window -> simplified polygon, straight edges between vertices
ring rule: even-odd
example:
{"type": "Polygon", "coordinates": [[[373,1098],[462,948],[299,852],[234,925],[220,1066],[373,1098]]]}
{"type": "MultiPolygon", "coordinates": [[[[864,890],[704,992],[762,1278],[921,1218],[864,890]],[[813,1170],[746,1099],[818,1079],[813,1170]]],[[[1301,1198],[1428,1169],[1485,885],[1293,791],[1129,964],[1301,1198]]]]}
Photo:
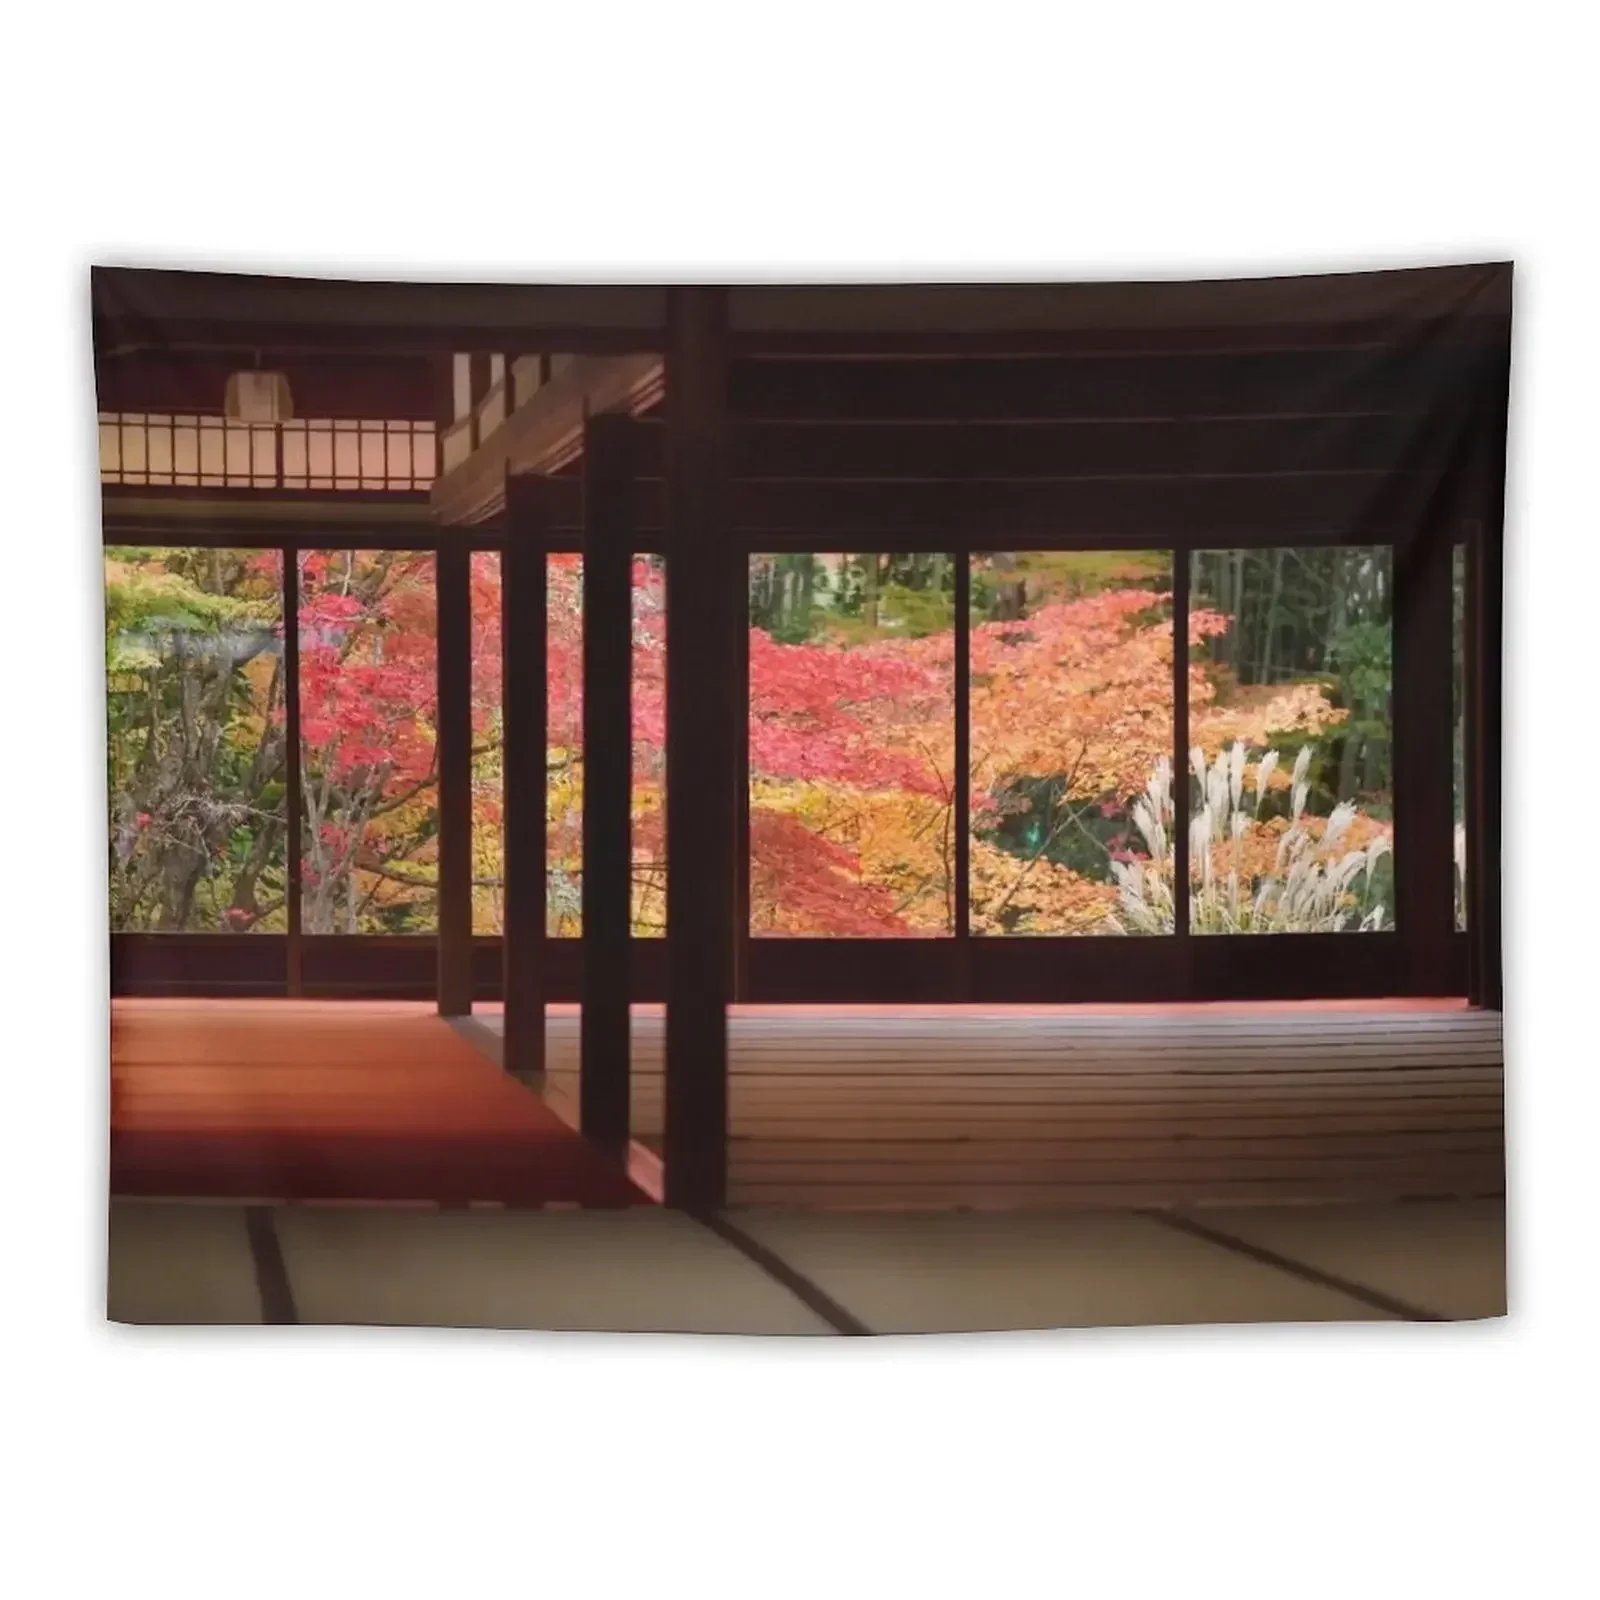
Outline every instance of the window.
{"type": "Polygon", "coordinates": [[[276,552],[109,547],[104,553],[111,926],[114,932],[283,932],[286,927],[286,761],[281,560],[276,552]]]}
{"type": "MultiPolygon", "coordinates": [[[[578,937],[582,931],[583,703],[583,628],[582,557],[576,554],[551,555],[548,566],[547,932],[554,937],[578,937]]],[[[632,923],[635,937],[658,937],[665,934],[666,900],[665,817],[665,598],[663,557],[639,556],[633,562],[631,711],[633,771],[631,791],[633,876],[632,923]]]]}
{"type": "Polygon", "coordinates": [[[1173,932],[1171,831],[1172,671],[1172,559],[1168,552],[1014,552],[973,557],[971,584],[971,932],[978,935],[1156,934],[1173,932]]]}
{"type": "Polygon", "coordinates": [[[279,422],[248,421],[216,414],[157,414],[105,412],[99,415],[100,475],[104,484],[272,489],[420,491],[435,479],[436,428],[432,422],[373,419],[292,419],[279,422]]]}
{"type": "Polygon", "coordinates": [[[547,934],[552,937],[576,937],[581,934],[583,721],[583,624],[581,555],[560,553],[547,559],[547,683],[546,860],[547,934]]]}
{"type": "Polygon", "coordinates": [[[955,562],[946,554],[853,554],[753,555],[749,568],[749,763],[750,931],[757,936],[927,937],[954,933],[954,678],[955,562]]]}
{"type": "Polygon", "coordinates": [[[1198,934],[1378,931],[1394,927],[1391,716],[1392,602],[1390,550],[1383,548],[1288,549],[1195,551],[1191,565],[1188,811],[1190,821],[1191,931],[1198,934]]]}
{"type": "Polygon", "coordinates": [[[501,564],[499,552],[477,551],[470,556],[470,611],[472,759],[472,928],[476,935],[499,935],[503,930],[504,908],[503,847],[503,753],[501,619],[501,564]]]}
{"type": "Polygon", "coordinates": [[[436,612],[433,556],[422,552],[320,551],[300,554],[300,688],[303,803],[302,927],[305,934],[431,933],[437,930],[436,612]]]}

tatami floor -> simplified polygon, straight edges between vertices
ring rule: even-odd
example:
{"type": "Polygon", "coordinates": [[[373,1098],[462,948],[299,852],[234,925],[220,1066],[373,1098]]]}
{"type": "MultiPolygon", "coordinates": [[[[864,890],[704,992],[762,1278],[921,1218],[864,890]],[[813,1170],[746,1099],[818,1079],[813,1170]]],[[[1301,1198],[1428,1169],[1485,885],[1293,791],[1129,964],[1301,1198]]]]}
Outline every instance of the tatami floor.
{"type": "Polygon", "coordinates": [[[1501,1201],[1267,1208],[1159,1214],[1126,1212],[853,1214],[734,1211],[705,1223],[654,1207],[604,1211],[236,1204],[125,1199],[110,1206],[107,1305],[112,1321],[140,1324],[342,1324],[586,1331],[832,1335],[1144,1325],[1480,1319],[1506,1312],[1505,1219],[1501,1201]]]}

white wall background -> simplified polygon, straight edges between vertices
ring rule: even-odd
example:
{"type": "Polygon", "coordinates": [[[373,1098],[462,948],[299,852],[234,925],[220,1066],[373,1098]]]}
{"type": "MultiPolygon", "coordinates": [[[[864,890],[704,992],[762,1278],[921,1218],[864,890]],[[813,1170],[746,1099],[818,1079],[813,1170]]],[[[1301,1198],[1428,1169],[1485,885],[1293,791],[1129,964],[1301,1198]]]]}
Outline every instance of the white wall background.
{"type": "Polygon", "coordinates": [[[1595,628],[1569,619],[1595,595],[1596,269],[1592,52],[1580,43],[1581,6],[1446,3],[1034,5],[636,3],[385,7],[301,4],[29,7],[8,25],[5,160],[3,651],[7,683],[0,842],[4,1457],[18,1472],[0,1556],[18,1594],[282,1595],[711,1594],[1248,1596],[1559,1593],[1540,1573],[1573,1555],[1593,1420],[1594,1276],[1595,628]],[[89,262],[448,278],[620,279],[1215,275],[1485,259],[1517,259],[1507,735],[1513,1319],[1503,1326],[1101,1334],[831,1347],[279,1330],[159,1335],[102,1325],[105,1040],[96,448],[87,323],[89,262]],[[243,150],[272,152],[238,183],[243,150]]]}

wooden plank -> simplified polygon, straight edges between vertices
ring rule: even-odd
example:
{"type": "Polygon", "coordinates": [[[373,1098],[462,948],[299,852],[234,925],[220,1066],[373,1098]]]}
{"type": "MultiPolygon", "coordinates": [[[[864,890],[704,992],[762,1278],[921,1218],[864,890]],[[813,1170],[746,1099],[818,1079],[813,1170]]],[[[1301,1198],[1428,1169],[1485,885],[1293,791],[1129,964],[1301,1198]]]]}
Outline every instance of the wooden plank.
{"type": "Polygon", "coordinates": [[[458,350],[548,349],[575,352],[659,349],[664,289],[640,285],[538,285],[354,280],[98,266],[91,269],[95,347],[102,356],[121,346],[258,348],[285,351],[452,352],[458,350]]]}
{"type": "Polygon", "coordinates": [[[548,629],[543,479],[513,480],[509,501],[510,526],[502,558],[503,782],[505,909],[503,940],[505,1015],[504,1067],[514,1075],[537,1077],[544,1069],[545,1030],[547,685],[548,629]]]}
{"type": "MultiPolygon", "coordinates": [[[[837,547],[895,552],[1011,548],[1209,548],[1224,540],[1229,548],[1268,548],[1287,543],[1327,544],[1387,542],[1408,536],[1439,485],[1440,473],[1430,470],[1311,472],[1253,471],[1222,475],[1102,476],[1063,480],[874,481],[802,479],[733,481],[727,488],[733,526],[775,553],[837,547]]],[[[560,548],[577,548],[582,531],[581,485],[577,480],[552,479],[551,534],[560,548]]],[[[640,481],[635,516],[645,550],[661,549],[667,498],[659,481],[640,481]]]]}
{"type": "Polygon", "coordinates": [[[735,718],[744,714],[735,693],[738,631],[743,624],[743,561],[728,539],[726,424],[726,291],[707,287],[669,290],[666,362],[669,490],[667,616],[667,837],[669,854],[665,1109],[665,1179],[667,1204],[692,1210],[721,1208],[726,1195],[727,1009],[732,993],[737,907],[737,784],[735,718]]]}
{"type": "Polygon", "coordinates": [[[1156,1160],[1178,1161],[1390,1158],[1420,1151],[1463,1154],[1499,1153],[1502,1135],[1499,1128],[1354,1128],[1338,1134],[1309,1130],[1244,1133],[1223,1129],[1201,1136],[1165,1137],[1101,1128],[1090,1138],[992,1136],[981,1140],[914,1138],[841,1139],[780,1137],[733,1141],[732,1165],[778,1172],[784,1167],[825,1167],[836,1163],[840,1172],[942,1162],[955,1177],[977,1168],[1018,1163],[1096,1164],[1156,1160]]]}
{"type": "MultiPolygon", "coordinates": [[[[1061,480],[1218,475],[1270,471],[1276,473],[1390,472],[1443,466],[1451,436],[1430,425],[1431,412],[1306,417],[1087,419],[1059,422],[926,423],[738,422],[729,429],[729,472],[735,480],[906,481],[911,482],[1061,480]]],[[[665,477],[666,423],[645,422],[639,428],[639,472],[644,479],[665,477]]],[[[1462,410],[1462,397],[1450,394],[1439,405],[1462,410]]]]}
{"type": "MultiPolygon", "coordinates": [[[[1231,1197],[1286,1200],[1390,1199],[1415,1194],[1504,1190],[1504,1081],[1500,1018],[1467,1010],[1303,1010],[1228,1008],[1113,1014],[1037,1009],[1014,1015],[953,1012],[942,1017],[779,1010],[737,1014],[730,1020],[729,1193],[732,1202],[810,1206],[1005,1206],[1216,1203],[1231,1197]]],[[[636,1021],[632,1119],[635,1138],[658,1143],[664,1111],[658,1017],[644,1009],[636,1021]]],[[[569,1018],[552,1018],[551,1071],[562,1082],[576,1076],[569,1018]]]]}
{"type": "Polygon", "coordinates": [[[436,556],[436,628],[438,801],[439,805],[438,871],[437,1003],[440,1016],[467,1016],[472,1011],[472,784],[470,550],[462,545],[443,547],[436,556]]]}
{"type": "Polygon", "coordinates": [[[804,421],[1013,422],[1209,417],[1325,416],[1416,411],[1474,386],[1493,354],[1476,345],[1420,348],[1408,345],[1147,353],[1127,350],[1060,356],[972,355],[911,360],[809,357],[735,360],[730,371],[730,412],[736,419],[804,421]]]}
{"type": "MultiPolygon", "coordinates": [[[[1286,1179],[1264,1175],[1240,1180],[1224,1177],[1155,1182],[1108,1177],[1100,1181],[973,1183],[963,1186],[961,1207],[974,1210],[1060,1209],[1138,1209],[1154,1207],[1312,1203],[1390,1203],[1398,1200],[1487,1197],[1504,1194],[1503,1176],[1490,1169],[1479,1172],[1426,1172],[1415,1174],[1296,1174],[1286,1179]]],[[[796,1182],[746,1180],[730,1191],[730,1205],[796,1207],[845,1210],[947,1210],[952,1206],[950,1185],[938,1182],[907,1182],[889,1185],[843,1182],[822,1187],[796,1182]]]]}
{"type": "Polygon", "coordinates": [[[641,1201],[611,1163],[604,1162],[532,1094],[506,1078],[424,1005],[390,1008],[279,1001],[265,1007],[229,1002],[204,1007],[132,1002],[115,1002],[112,1014],[113,1193],[376,1200],[622,1203],[641,1201]]]}
{"type": "Polygon", "coordinates": [[[1475,324],[1500,322],[1510,315],[1511,264],[1490,263],[1382,271],[1198,280],[949,284],[744,285],[730,292],[730,326],[746,347],[770,349],[881,351],[972,347],[991,349],[1228,347],[1227,339],[1244,345],[1353,344],[1363,340],[1406,341],[1415,347],[1462,335],[1475,324]]]}
{"type": "Polygon", "coordinates": [[[584,456],[585,523],[583,559],[583,711],[582,916],[583,950],[579,1116],[582,1131],[603,1148],[618,1153],[627,1148],[629,1107],[631,946],[631,824],[632,526],[630,421],[619,416],[596,416],[586,424],[584,456]]]}
{"type": "Polygon", "coordinates": [[[783,1140],[806,1146],[817,1141],[875,1145],[896,1142],[944,1143],[1015,1142],[1071,1143],[1158,1133],[1168,1141],[1199,1140],[1216,1134],[1267,1138],[1467,1129],[1501,1131],[1503,1106],[1498,1096],[1484,1096],[1480,1105],[1461,1096],[1441,1095],[1415,1106],[1410,1101],[1388,1109],[1338,1101],[1189,1106],[1177,1103],[1045,1105],[1022,1115],[987,1115],[976,1126],[966,1110],[921,1107],[842,1118],[814,1112],[772,1113],[760,1132],[734,1128],[734,1146],[783,1140]]]}
{"type": "MultiPolygon", "coordinates": [[[[1362,342],[1430,344],[1510,317],[1510,263],[1188,282],[864,285],[746,285],[730,291],[732,333],[747,350],[844,351],[1280,347],[1298,343],[1351,346],[1362,342]]],[[[97,266],[91,272],[95,344],[100,355],[128,345],[270,348],[280,350],[648,350],[662,347],[663,308],[675,291],[658,286],[467,284],[320,279],[97,266]]]]}

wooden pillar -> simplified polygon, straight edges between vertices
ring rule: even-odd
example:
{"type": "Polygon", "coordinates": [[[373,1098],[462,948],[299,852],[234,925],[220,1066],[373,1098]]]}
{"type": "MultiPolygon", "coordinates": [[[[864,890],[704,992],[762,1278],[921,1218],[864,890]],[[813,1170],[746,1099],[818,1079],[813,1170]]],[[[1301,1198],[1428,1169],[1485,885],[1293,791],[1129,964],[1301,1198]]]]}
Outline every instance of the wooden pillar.
{"type": "Polygon", "coordinates": [[[665,363],[667,452],[667,1001],[665,1071],[665,1180],[667,1204],[695,1211],[715,1209],[725,1201],[727,1173],[727,1009],[732,993],[737,885],[737,720],[745,711],[737,690],[739,563],[730,538],[727,490],[727,295],[724,289],[698,286],[668,289],[665,363]]]}
{"type": "Polygon", "coordinates": [[[1465,838],[1465,879],[1463,897],[1467,943],[1467,981],[1469,1005],[1483,1006],[1485,980],[1480,939],[1482,875],[1484,868],[1479,827],[1482,747],[1478,708],[1480,702],[1481,664],[1480,594],[1484,536],[1482,519],[1473,518],[1465,545],[1463,612],[1459,643],[1464,655],[1462,682],[1463,788],[1462,809],[1465,838]]]}
{"type": "Polygon", "coordinates": [[[1462,530],[1462,475],[1450,473],[1430,514],[1393,553],[1393,703],[1396,923],[1407,958],[1407,974],[1396,974],[1400,993],[1443,994],[1449,989],[1451,939],[1454,933],[1453,659],[1453,545],[1462,530]]]}
{"type": "Polygon", "coordinates": [[[490,354],[474,351],[469,358],[469,394],[472,416],[471,445],[475,450],[480,442],[476,412],[492,387],[490,371],[490,354]]]}
{"type": "Polygon", "coordinates": [[[1493,364],[1486,385],[1480,425],[1480,514],[1469,551],[1469,631],[1472,674],[1468,689],[1468,851],[1469,935],[1474,951],[1474,1002],[1494,1010],[1503,1006],[1502,813],[1504,514],[1509,386],[1509,351],[1493,364]]]}
{"type": "Polygon", "coordinates": [[[455,355],[448,353],[432,356],[432,388],[434,401],[435,479],[442,478],[445,473],[445,439],[457,421],[455,377],[455,355]]]}
{"type": "Polygon", "coordinates": [[[437,999],[439,1014],[446,1017],[471,1015],[473,986],[472,937],[471,631],[470,552],[459,531],[444,538],[436,559],[437,756],[439,780],[437,999]]]}
{"type": "Polygon", "coordinates": [[[952,931],[959,954],[958,1000],[969,1003],[975,995],[971,925],[970,857],[971,845],[971,607],[972,552],[964,546],[955,556],[953,655],[953,684],[954,735],[953,750],[950,891],[953,912],[952,931]]]}
{"type": "Polygon", "coordinates": [[[286,908],[287,920],[285,990],[290,999],[303,993],[302,971],[303,909],[302,863],[304,806],[300,690],[300,551],[287,545],[280,551],[283,604],[283,678],[285,702],[286,908]]]}
{"type": "Polygon", "coordinates": [[[503,1060],[506,1070],[522,1078],[542,1074],[545,1062],[545,1033],[547,673],[547,597],[545,480],[531,474],[506,479],[507,529],[502,558],[504,905],[503,939],[505,1027],[503,1060]]]}
{"type": "MultiPolygon", "coordinates": [[[[445,1017],[471,1015],[473,990],[471,908],[471,734],[470,553],[463,537],[445,535],[436,559],[437,756],[439,775],[439,917],[436,980],[438,1013],[445,1017]]],[[[443,476],[444,439],[455,420],[454,357],[448,354],[434,357],[436,476],[443,476]]]]}
{"type": "Polygon", "coordinates": [[[1193,994],[1193,966],[1191,938],[1191,846],[1189,822],[1193,808],[1190,785],[1194,781],[1190,767],[1190,659],[1188,618],[1191,610],[1194,554],[1188,547],[1173,551],[1172,596],[1172,691],[1174,720],[1172,746],[1173,776],[1172,790],[1173,808],[1170,843],[1173,866],[1174,935],[1179,992],[1186,1000],[1193,994]]]}
{"type": "Polygon", "coordinates": [[[585,423],[583,531],[583,666],[582,965],[580,1041],[580,1129],[592,1142],[620,1154],[629,1135],[631,954],[631,727],[633,496],[630,418],[599,414],[585,423]]]}

